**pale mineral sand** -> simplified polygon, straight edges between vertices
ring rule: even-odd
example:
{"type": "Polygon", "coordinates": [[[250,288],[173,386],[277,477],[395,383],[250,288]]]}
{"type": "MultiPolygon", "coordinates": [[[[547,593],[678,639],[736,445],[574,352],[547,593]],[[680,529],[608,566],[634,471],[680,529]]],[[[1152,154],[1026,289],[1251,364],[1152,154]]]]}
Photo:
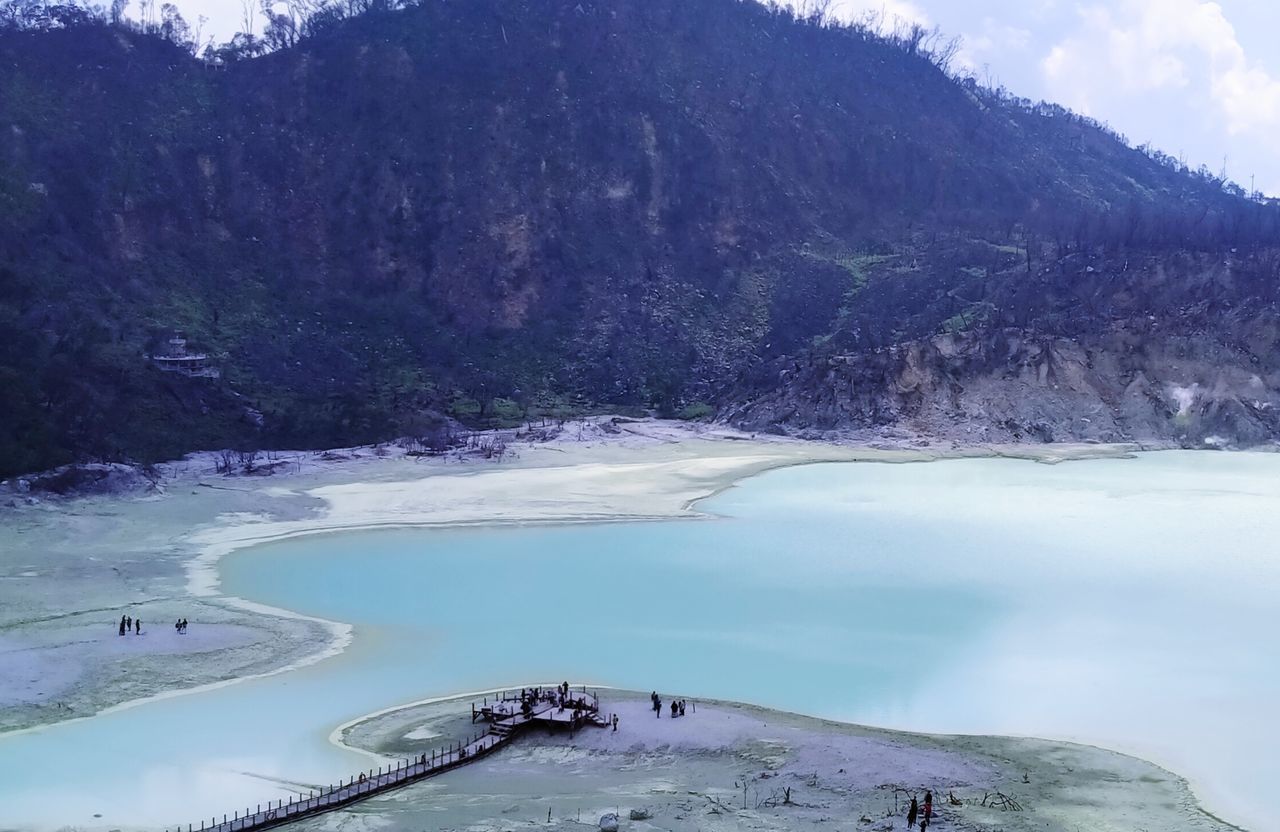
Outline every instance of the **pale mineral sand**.
{"type": "MultiPolygon", "coordinates": [[[[321,502],[324,508],[299,519],[283,520],[256,514],[228,515],[189,538],[201,553],[188,566],[188,591],[198,596],[218,593],[217,560],[231,551],[266,542],[319,533],[384,528],[620,521],[694,516],[693,504],[749,477],[776,468],[820,462],[923,462],[941,459],[1003,456],[1049,463],[1124,456],[1138,450],[1134,445],[1067,444],[1032,446],[987,446],[967,448],[874,448],[772,439],[746,438],[730,431],[699,435],[682,426],[660,421],[625,424],[621,437],[599,436],[593,441],[564,440],[527,447],[516,459],[463,473],[445,466],[429,466],[414,479],[344,481],[306,489],[305,495],[321,502]]],[[[287,497],[291,492],[275,487],[270,496],[287,497]]]]}
{"type": "MultiPolygon", "coordinates": [[[[935,794],[936,828],[1118,832],[1145,829],[1225,832],[1233,828],[1202,812],[1178,777],[1144,761],[1085,746],[1034,740],[930,736],[877,730],[722,702],[691,702],[684,718],[654,717],[645,694],[602,690],[602,711],[619,714],[619,730],[588,728],[571,735],[528,732],[502,752],[438,779],[418,784],[339,813],[301,822],[306,829],[415,828],[486,830],[591,828],[603,814],[618,813],[624,829],[685,831],[749,829],[784,830],[812,828],[893,830],[905,828],[905,811],[911,795],[935,794]],[[989,800],[999,792],[1018,801],[1018,812],[992,808],[989,800]],[[632,809],[648,817],[631,821],[632,809]]],[[[393,760],[410,757],[473,731],[467,700],[445,700],[390,711],[347,725],[339,741],[393,760]]]]}

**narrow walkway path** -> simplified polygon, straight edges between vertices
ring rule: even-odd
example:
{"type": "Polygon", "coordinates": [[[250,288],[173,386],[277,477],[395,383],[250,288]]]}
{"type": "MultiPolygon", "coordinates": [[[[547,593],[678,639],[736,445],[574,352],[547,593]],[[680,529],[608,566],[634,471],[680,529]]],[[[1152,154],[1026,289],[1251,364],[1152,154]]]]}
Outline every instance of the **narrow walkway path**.
{"type": "Polygon", "coordinates": [[[524,697],[505,694],[478,709],[472,706],[472,719],[490,722],[489,728],[469,740],[390,766],[368,771],[304,797],[293,798],[235,812],[230,816],[177,828],[176,832],[244,832],[264,829],[335,810],[359,801],[448,771],[493,753],[516,738],[522,731],[535,724],[574,729],[587,725],[602,727],[608,724],[600,715],[597,697],[582,690],[576,707],[563,707],[556,701],[543,697],[525,711],[521,706],[524,697]]]}

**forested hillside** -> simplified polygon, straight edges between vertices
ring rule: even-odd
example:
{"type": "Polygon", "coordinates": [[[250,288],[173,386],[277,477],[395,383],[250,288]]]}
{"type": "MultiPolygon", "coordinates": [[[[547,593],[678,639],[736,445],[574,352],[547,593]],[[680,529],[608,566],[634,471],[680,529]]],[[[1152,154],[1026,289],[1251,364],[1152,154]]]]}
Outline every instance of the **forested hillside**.
{"type": "Polygon", "coordinates": [[[481,424],[606,407],[721,416],[762,429],[828,430],[896,424],[933,433],[965,421],[984,438],[1226,437],[1251,442],[1274,438],[1280,212],[1205,173],[1194,174],[1054,105],[1033,105],[949,76],[919,38],[830,25],[739,0],[423,0],[415,6],[325,17],[274,52],[206,61],[164,37],[89,17],[0,30],[0,475],[85,459],[159,460],[201,447],[328,447],[428,432],[443,416],[481,424]],[[177,330],[213,359],[218,380],[162,373],[147,357],[177,330]],[[1099,377],[1080,398],[1038,406],[1019,390],[1057,390],[1070,352],[1099,377]],[[928,353],[929,393],[915,394],[899,355],[928,353]],[[1172,387],[1212,392],[1213,414],[1185,409],[1172,387]],[[970,407],[963,398],[978,383],[1004,388],[970,407]],[[1100,405],[1114,411],[1103,429],[1078,422],[1100,405]],[[1196,373],[1178,377],[1179,355],[1196,373]]]}

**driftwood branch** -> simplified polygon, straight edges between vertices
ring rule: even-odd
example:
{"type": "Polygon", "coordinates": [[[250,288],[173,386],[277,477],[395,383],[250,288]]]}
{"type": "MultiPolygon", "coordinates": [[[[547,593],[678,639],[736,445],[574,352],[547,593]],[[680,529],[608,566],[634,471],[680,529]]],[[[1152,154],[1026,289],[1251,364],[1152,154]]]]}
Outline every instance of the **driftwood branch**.
{"type": "Polygon", "coordinates": [[[1004,811],[1022,811],[1023,807],[1017,800],[998,791],[993,794],[985,792],[980,805],[984,807],[995,808],[1004,811]]]}

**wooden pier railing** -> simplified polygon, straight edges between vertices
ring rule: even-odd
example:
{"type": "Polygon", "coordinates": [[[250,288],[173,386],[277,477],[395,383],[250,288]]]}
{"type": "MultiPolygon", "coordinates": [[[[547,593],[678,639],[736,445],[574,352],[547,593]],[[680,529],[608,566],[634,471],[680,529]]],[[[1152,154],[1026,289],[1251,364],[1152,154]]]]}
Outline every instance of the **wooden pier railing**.
{"type": "Polygon", "coordinates": [[[558,701],[541,697],[528,713],[517,708],[511,715],[499,704],[520,703],[522,698],[504,692],[491,706],[487,699],[480,709],[472,705],[472,719],[488,721],[490,727],[465,742],[459,741],[426,754],[360,773],[347,780],[320,790],[251,807],[195,824],[176,827],[175,832],[253,832],[331,811],[388,791],[441,774],[491,754],[512,741],[525,729],[535,724],[574,729],[587,724],[602,726],[608,724],[599,713],[598,698],[582,689],[580,698],[574,690],[569,700],[577,699],[580,705],[562,707],[558,701]]]}

